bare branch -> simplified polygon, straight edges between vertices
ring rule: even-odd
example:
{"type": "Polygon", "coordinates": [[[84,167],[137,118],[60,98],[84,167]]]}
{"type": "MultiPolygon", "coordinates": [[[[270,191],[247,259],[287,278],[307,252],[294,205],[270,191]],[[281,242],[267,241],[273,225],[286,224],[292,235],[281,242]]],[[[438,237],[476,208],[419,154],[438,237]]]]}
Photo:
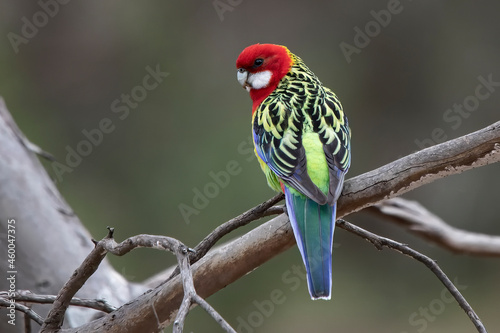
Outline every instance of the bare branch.
{"type": "Polygon", "coordinates": [[[161,250],[165,250],[176,253],[178,247],[182,247],[186,246],[176,239],[165,236],[143,234],[134,236],[126,239],[120,243],[118,243],[114,240],[113,235],[114,229],[108,227],[110,234],[105,238],[98,242],[96,246],[100,244],[108,252],[121,257],[136,248],[151,248],[161,250]]]}
{"type": "MultiPolygon", "coordinates": [[[[83,285],[86,281],[98,267],[100,263],[108,252],[120,256],[124,255],[134,249],[144,247],[169,251],[175,253],[180,267],[184,290],[184,298],[180,308],[174,331],[181,332],[183,327],[184,320],[192,304],[199,304],[219,323],[224,330],[231,333],[235,332],[225,320],[202,298],[196,293],[189,263],[189,252],[194,252],[179,241],[171,237],[152,235],[139,235],[128,238],[120,243],[116,242],[113,237],[114,229],[108,227],[109,232],[107,236],[100,241],[95,243],[95,247],[82,264],[75,272],[70,279],[61,290],[61,291],[54,301],[54,305],[42,326],[41,332],[50,332],[61,328],[65,312],[70,303],[72,297],[78,290],[78,286],[83,285]]],[[[152,308],[156,318],[157,327],[154,328],[155,331],[160,330],[164,327],[158,317],[155,306],[153,301],[152,308]]]]}
{"type": "MultiPolygon", "coordinates": [[[[338,214],[339,218],[391,197],[397,196],[403,193],[440,178],[499,161],[500,153],[500,121],[483,129],[460,138],[431,147],[393,162],[385,166],[346,181],[343,194],[338,203],[338,214]]],[[[286,215],[282,214],[241,237],[211,251],[192,266],[195,285],[200,296],[206,298],[295,244],[292,231],[286,215]]],[[[155,330],[152,324],[156,319],[150,308],[151,301],[155,304],[159,320],[167,326],[174,318],[182,299],[183,291],[179,276],[155,288],[150,294],[141,296],[117,310],[112,318],[107,315],[79,328],[79,332],[93,332],[97,331],[116,332],[130,332],[139,327],[144,331],[155,330]],[[140,316],[140,320],[131,322],[117,319],[129,315],[140,316]]],[[[68,332],[75,332],[72,330],[64,330],[68,332]]]]}
{"type": "MultiPolygon", "coordinates": [[[[266,257],[270,258],[286,250],[295,244],[287,216],[283,214],[271,220],[278,223],[271,224],[267,223],[260,226],[243,236],[224,245],[209,251],[207,255],[191,266],[196,291],[202,298],[206,298],[246,274],[251,270],[262,264],[261,259],[266,257]],[[282,239],[288,239],[288,244],[283,246],[282,239]],[[268,244],[263,248],[259,247],[259,244],[268,244]]],[[[179,308],[184,295],[181,276],[176,276],[169,281],[140,296],[136,299],[124,305],[111,314],[100,318],[78,328],[61,330],[61,332],[77,332],[81,333],[88,332],[148,332],[157,330],[157,318],[165,327],[173,322],[179,308]],[[154,312],[151,308],[154,303],[154,312]]]]}
{"type": "MultiPolygon", "coordinates": [[[[29,333],[31,333],[32,329],[31,323],[32,319],[26,314],[24,314],[24,332],[29,333]]],[[[31,309],[31,306],[29,306],[27,307],[31,309]]]]}
{"type": "MultiPolygon", "coordinates": [[[[270,199],[242,214],[226,222],[218,227],[202,240],[195,248],[195,253],[190,254],[191,265],[192,264],[199,260],[204,255],[225,235],[234,230],[242,226],[266,216],[278,215],[284,213],[286,209],[284,205],[281,205],[269,207],[269,205],[278,202],[284,198],[283,194],[278,194],[270,199]]],[[[170,267],[158,273],[144,281],[143,284],[151,288],[156,288],[159,284],[169,280],[179,274],[179,266],[170,267]]]]}
{"type": "Polygon", "coordinates": [[[338,203],[339,215],[344,216],[360,210],[386,199],[399,196],[409,191],[441,178],[500,161],[500,121],[485,128],[461,137],[422,150],[397,160],[374,170],[347,180],[338,203]]]}
{"type": "MultiPolygon", "coordinates": [[[[457,139],[424,150],[408,156],[375,170],[346,181],[343,195],[338,204],[338,218],[398,195],[439,178],[498,161],[500,157],[500,121],[486,128],[457,139]]],[[[64,233],[75,237],[66,237],[61,241],[75,243],[75,239],[87,240],[88,234],[62,198],[36,159],[26,152],[19,142],[19,131],[2,103],[0,103],[0,122],[2,142],[0,155],[11,156],[14,163],[0,163],[1,174],[17,176],[8,178],[4,188],[18,189],[7,193],[22,193],[21,197],[4,196],[2,203],[5,207],[9,206],[9,213],[26,222],[22,225],[30,226],[32,218],[25,208],[28,202],[30,207],[49,207],[43,213],[43,225],[52,225],[53,231],[57,228],[53,221],[63,221],[60,226],[64,233]],[[19,185],[10,179],[23,178],[23,191],[19,191],[19,185]],[[40,203],[40,198],[45,198],[47,202],[40,203]],[[78,232],[73,231],[77,226],[78,232]]],[[[293,245],[294,240],[286,215],[282,214],[234,241],[209,252],[200,260],[192,266],[195,287],[200,296],[205,298],[214,293],[293,245]]],[[[78,328],[79,332],[112,332],[153,331],[172,322],[183,297],[183,290],[180,275],[152,290],[108,315],[78,328]]],[[[103,277],[98,290],[119,284],[125,299],[130,296],[131,284],[117,278],[118,274],[104,261],[97,274],[103,277]]],[[[62,257],[55,252],[36,257],[38,261],[45,263],[47,257],[63,260],[81,258],[80,253],[87,245],[83,241],[78,243],[78,253],[71,252],[76,247],[68,246],[68,252],[62,257]]],[[[54,306],[59,306],[63,314],[72,298],[69,292],[56,298],[54,306]]],[[[50,246],[39,245],[37,237],[31,237],[35,248],[47,248],[50,252],[50,246]]],[[[77,271],[75,275],[83,276],[90,273],[77,271]]],[[[79,286],[70,284],[69,288],[78,290],[79,286]]],[[[36,223],[40,224],[40,214],[36,223]]],[[[96,253],[97,259],[102,254],[96,253]]]]}
{"type": "MultiPolygon", "coordinates": [[[[76,270],[60,291],[55,300],[53,306],[43,324],[40,331],[42,332],[50,332],[61,328],[67,308],[70,304],[72,298],[97,269],[102,261],[105,257],[107,252],[104,248],[103,243],[98,242],[91,252],[85,259],[83,263],[76,270]]],[[[112,237],[112,232],[111,229],[107,237],[112,237]]]]}
{"type": "Polygon", "coordinates": [[[479,333],[487,333],[486,329],[473,309],[448,277],[441,269],[434,260],[426,256],[404,244],[392,240],[375,234],[354,225],[342,219],[336,221],[336,225],[343,229],[353,233],[372,243],[377,249],[382,250],[384,246],[409,256],[422,263],[432,271],[451,293],[461,307],[466,313],[475,326],[479,333]]]}
{"type": "Polygon", "coordinates": [[[423,238],[431,241],[456,253],[462,253],[475,255],[500,257],[500,236],[496,236],[472,232],[459,229],[451,226],[417,202],[408,200],[403,198],[392,198],[376,204],[369,210],[388,218],[398,224],[403,226],[411,232],[423,238]]]}
{"type": "MultiPolygon", "coordinates": [[[[116,308],[103,299],[85,299],[74,297],[70,300],[70,305],[75,306],[85,307],[104,312],[109,313],[117,309],[116,308]]],[[[41,295],[32,293],[28,290],[19,290],[18,292],[14,293],[14,296],[10,299],[14,299],[19,302],[29,303],[46,304],[51,304],[55,301],[57,296],[53,295],[41,295]]],[[[7,293],[5,292],[0,292],[0,297],[7,298],[7,293]]]]}
{"type": "MultiPolygon", "coordinates": [[[[284,199],[284,194],[278,194],[266,201],[230,220],[218,226],[208,235],[194,248],[194,252],[190,254],[190,263],[193,264],[206,254],[216,243],[219,240],[225,235],[238,228],[246,225],[265,216],[267,216],[282,212],[274,209],[273,205],[284,199]]],[[[180,272],[178,266],[172,273],[169,279],[175,276],[180,272]]]]}
{"type": "Polygon", "coordinates": [[[183,330],[184,322],[187,315],[192,304],[198,304],[217,322],[218,322],[225,331],[231,333],[237,333],[223,318],[218,312],[214,309],[201,297],[196,293],[190,267],[188,252],[184,249],[176,252],[176,254],[179,264],[181,275],[184,291],[184,297],[174,322],[173,333],[181,333],[183,330]]]}
{"type": "MultiPolygon", "coordinates": [[[[112,237],[113,229],[110,227],[110,235],[101,241],[105,249],[109,252],[120,256],[125,254],[138,247],[145,247],[171,251],[176,255],[180,269],[183,285],[184,297],[178,312],[174,325],[174,332],[182,332],[184,321],[192,304],[199,304],[217,321],[226,332],[236,333],[227,322],[202,298],[197,294],[194,286],[189,259],[189,253],[194,253],[194,250],[188,248],[178,240],[166,236],[146,235],[140,235],[131,237],[118,244],[112,237]]],[[[162,328],[161,322],[158,321],[158,315],[152,304],[155,312],[156,321],[158,324],[157,330],[162,328]]]]}
{"type": "Polygon", "coordinates": [[[220,225],[199,243],[195,248],[195,252],[193,256],[191,256],[191,263],[195,262],[205,255],[214,244],[225,235],[238,228],[246,225],[253,221],[254,221],[268,215],[272,215],[272,213],[268,213],[268,210],[272,208],[274,204],[284,199],[284,195],[280,193],[276,195],[272,198],[234,218],[220,225]]]}
{"type": "Polygon", "coordinates": [[[114,241],[113,236],[114,229],[108,227],[109,232],[107,236],[99,242],[95,242],[95,247],[80,266],[66,283],[60,291],[54,302],[53,306],[46,318],[40,332],[48,332],[59,329],[62,325],[65,313],[74,295],[92,275],[97,269],[108,252],[112,253],[119,256],[123,255],[138,247],[147,247],[166,250],[175,252],[177,247],[182,246],[182,243],[172,238],[163,236],[156,236],[140,235],[129,238],[119,244],[114,241]]]}
{"type": "MultiPolygon", "coordinates": [[[[38,323],[40,325],[44,324],[43,323],[43,318],[40,316],[38,314],[28,307],[22,304],[15,302],[14,304],[16,310],[22,312],[31,319],[38,323]]],[[[12,303],[7,299],[2,296],[1,298],[0,296],[0,306],[3,307],[9,307],[12,303]]]]}

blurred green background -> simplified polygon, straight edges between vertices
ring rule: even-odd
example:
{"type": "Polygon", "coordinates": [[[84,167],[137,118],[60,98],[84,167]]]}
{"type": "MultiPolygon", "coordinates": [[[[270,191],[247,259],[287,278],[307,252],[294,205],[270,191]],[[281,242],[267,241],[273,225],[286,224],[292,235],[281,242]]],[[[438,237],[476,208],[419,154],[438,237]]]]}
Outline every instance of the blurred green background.
{"type": "MultiPolygon", "coordinates": [[[[115,227],[118,240],[141,233],[170,235],[193,247],[217,225],[273,196],[249,148],[251,101],[236,80],[235,60],[243,48],[256,42],[284,44],[297,55],[341,98],[352,129],[352,166],[347,178],[361,174],[420,149],[419,142],[429,142],[435,128],[440,129],[434,141],[455,138],[499,120],[500,86],[493,86],[488,97],[478,100],[473,97],[482,77],[500,83],[499,3],[464,1],[256,1],[234,0],[198,1],[74,1],[56,5],[52,2],[3,2],[0,6],[0,92],[21,129],[35,143],[55,155],[60,163],[67,165],[68,150],[86,152],[78,164],[63,170],[43,162],[60,190],[95,238],[105,236],[107,224],[115,227]],[[238,167],[227,183],[213,188],[212,175],[226,169],[230,161],[238,167]],[[207,184],[212,197],[194,206],[195,191],[205,191],[207,184]],[[463,103],[472,103],[463,115],[447,110],[463,103]],[[110,133],[95,134],[104,118],[110,133]],[[196,209],[196,213],[184,218],[179,207],[196,209]],[[146,77],[152,71],[162,71],[156,81],[146,77]],[[94,133],[95,144],[89,145],[85,133],[94,133]],[[341,46],[351,51],[347,56],[341,46]]],[[[396,253],[375,250],[370,244],[339,229],[335,236],[333,301],[310,301],[305,281],[294,277],[293,265],[302,266],[296,247],[209,298],[209,302],[240,332],[471,332],[475,329],[455,302],[449,302],[441,284],[423,265],[396,253]]],[[[500,165],[492,165],[438,181],[404,196],[420,202],[454,226],[489,234],[500,234],[498,206],[500,165]]],[[[437,260],[448,275],[457,280],[468,300],[493,333],[499,326],[500,260],[454,254],[412,236],[397,227],[365,213],[357,213],[347,220],[384,235],[406,243],[437,260]]],[[[132,281],[141,281],[174,263],[172,255],[150,250],[138,250],[122,258],[109,258],[118,271],[132,281]]],[[[221,329],[199,308],[189,314],[185,332],[217,332],[221,329]]]]}

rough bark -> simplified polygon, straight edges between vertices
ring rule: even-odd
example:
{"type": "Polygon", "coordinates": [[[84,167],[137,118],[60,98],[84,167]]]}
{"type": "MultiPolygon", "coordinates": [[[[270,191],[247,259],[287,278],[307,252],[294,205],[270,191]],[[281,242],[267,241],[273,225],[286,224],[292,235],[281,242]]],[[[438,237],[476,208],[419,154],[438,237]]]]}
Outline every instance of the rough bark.
{"type": "MultiPolygon", "coordinates": [[[[440,178],[499,161],[500,157],[500,121],[483,129],[465,136],[402,158],[375,170],[347,180],[339,206],[339,218],[388,198],[396,196],[440,178]]],[[[196,289],[202,297],[207,297],[294,245],[293,234],[286,215],[282,214],[235,240],[210,252],[193,266],[196,289]]],[[[151,295],[144,295],[123,307],[112,315],[107,315],[79,330],[67,330],[73,332],[91,332],[97,329],[108,332],[136,332],[141,326],[155,319],[151,306],[155,307],[158,313],[162,313],[160,320],[163,325],[168,325],[174,317],[182,296],[182,290],[179,278],[177,277],[171,281],[154,289],[151,295]],[[126,318],[131,313],[140,313],[148,318],[133,327],[126,318]]]]}

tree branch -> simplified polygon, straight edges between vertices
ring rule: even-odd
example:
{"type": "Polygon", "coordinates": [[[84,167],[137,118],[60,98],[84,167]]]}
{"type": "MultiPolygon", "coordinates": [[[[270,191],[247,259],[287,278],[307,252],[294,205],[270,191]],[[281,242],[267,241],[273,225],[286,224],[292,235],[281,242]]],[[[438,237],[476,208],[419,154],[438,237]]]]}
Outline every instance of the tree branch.
{"type": "MultiPolygon", "coordinates": [[[[378,169],[347,180],[345,184],[343,194],[338,203],[338,218],[367,207],[388,198],[396,196],[438,179],[467,170],[500,161],[500,121],[481,130],[453,140],[423,150],[402,158],[378,169]]],[[[293,234],[286,215],[282,214],[230,243],[213,250],[192,266],[196,289],[201,296],[206,298],[295,244],[293,234]]],[[[166,325],[172,321],[181,301],[182,289],[180,278],[176,277],[170,281],[155,288],[152,295],[142,296],[118,309],[115,313],[121,315],[132,312],[139,314],[143,320],[137,323],[146,331],[153,328],[146,325],[156,319],[149,307],[150,302],[154,302],[160,320],[166,325]]],[[[133,331],[135,326],[118,325],[109,315],[101,318],[80,328],[78,332],[90,332],[94,331],[119,332],[133,331]]]]}
{"type": "Polygon", "coordinates": [[[445,286],[456,300],[460,306],[467,314],[479,333],[487,333],[486,329],[473,309],[452,282],[436,263],[435,261],[406,245],[375,234],[354,225],[340,218],[335,224],[341,228],[357,235],[372,243],[377,249],[382,250],[385,246],[408,256],[422,263],[432,271],[445,286]]]}
{"type": "MultiPolygon", "coordinates": [[[[53,295],[43,295],[35,294],[27,290],[20,290],[14,293],[14,296],[9,298],[19,302],[29,303],[44,304],[52,304],[56,300],[57,296],[53,295]]],[[[74,297],[70,300],[70,305],[75,306],[85,307],[104,312],[109,313],[116,310],[116,308],[103,299],[85,299],[74,297]]],[[[4,292],[0,292],[0,298],[8,299],[8,293],[4,292]]]]}
{"type": "Polygon", "coordinates": [[[468,170],[500,161],[500,121],[485,128],[461,137],[427,148],[404,157],[374,170],[347,180],[338,203],[339,215],[344,216],[360,210],[386,199],[399,196],[423,185],[448,176],[461,173],[468,170]]]}
{"type": "Polygon", "coordinates": [[[472,232],[459,229],[451,226],[417,202],[401,198],[392,198],[376,204],[368,209],[375,213],[391,220],[397,224],[403,226],[412,233],[418,236],[431,241],[453,252],[474,255],[500,257],[500,236],[496,236],[472,232]]]}
{"type": "MultiPolygon", "coordinates": [[[[184,297],[175,322],[174,328],[174,332],[182,332],[184,320],[192,304],[199,304],[217,321],[226,332],[235,333],[234,329],[201,297],[196,293],[189,263],[189,252],[194,252],[179,241],[171,237],[152,235],[139,235],[128,238],[120,243],[116,243],[113,237],[114,229],[108,227],[108,235],[99,242],[94,241],[95,245],[94,249],[75,272],[70,279],[64,286],[54,301],[53,307],[42,325],[41,332],[51,332],[59,330],[61,328],[65,313],[73,296],[97,269],[100,263],[108,252],[120,256],[124,255],[136,248],[144,247],[162,250],[166,250],[172,252],[176,255],[180,269],[183,285],[184,297]]],[[[164,326],[159,320],[154,301],[151,306],[156,318],[156,326],[152,331],[161,331],[164,326]]],[[[114,312],[112,316],[115,321],[125,320],[129,318],[119,318],[114,312]]]]}
{"type": "MultiPolygon", "coordinates": [[[[31,236],[26,242],[37,249],[47,249],[47,253],[28,258],[40,264],[43,270],[56,260],[65,270],[80,259],[82,253],[88,254],[88,234],[59,193],[36,158],[29,152],[35,149],[21,139],[22,135],[7,111],[4,104],[0,100],[0,156],[9,156],[8,163],[0,163],[0,178],[2,185],[0,211],[23,221],[23,234],[31,236]],[[40,237],[33,225],[40,225],[68,236],[60,240],[60,246],[68,249],[62,256],[40,237]],[[35,220],[27,207],[36,208],[37,214],[35,220]]],[[[437,179],[500,160],[500,121],[481,130],[451,141],[417,152],[377,169],[346,181],[343,194],[338,203],[338,218],[389,198],[394,197],[437,179]]],[[[206,298],[295,244],[292,231],[286,215],[282,214],[239,238],[212,250],[192,266],[194,284],[200,296],[206,298]]],[[[154,331],[171,323],[174,319],[184,294],[181,277],[177,276],[142,295],[113,312],[76,329],[62,329],[61,332],[133,332],[154,331]]],[[[98,295],[104,288],[118,299],[126,299],[138,291],[136,286],[132,292],[133,284],[126,281],[104,261],[100,268],[86,286],[91,285],[86,291],[98,295]]],[[[27,282],[35,286],[39,273],[35,274],[23,274],[27,282]]],[[[57,298],[57,302],[69,302],[73,298],[65,296],[63,300],[57,298]]],[[[60,287],[59,280],[53,280],[50,285],[60,287]]],[[[270,208],[266,213],[276,213],[279,209],[270,208]]]]}
{"type": "MultiPolygon", "coordinates": [[[[79,291],[84,284],[93,274],[98,268],[100,263],[104,260],[107,252],[102,243],[99,242],[83,262],[75,271],[71,277],[60,290],[53,304],[53,306],[43,324],[40,331],[41,333],[52,332],[61,328],[64,318],[64,316],[73,296],[79,291]]],[[[112,231],[110,230],[108,237],[112,237],[112,231]]]]}
{"type": "MultiPolygon", "coordinates": [[[[244,235],[222,246],[215,248],[197,262],[191,266],[195,288],[200,296],[205,299],[209,296],[248,273],[250,267],[252,269],[259,266],[263,257],[272,257],[291,247],[295,244],[286,214],[282,214],[271,221],[280,223],[264,224],[244,235]],[[283,246],[282,239],[287,239],[288,243],[283,246]],[[267,244],[264,248],[259,247],[259,244],[267,244]]],[[[78,328],[61,330],[61,332],[150,332],[157,330],[157,319],[165,326],[173,322],[183,298],[183,289],[181,277],[178,275],[147,293],[126,304],[111,314],[100,318],[78,328]],[[154,311],[151,307],[154,303],[154,311]]]]}
{"type": "MultiPolygon", "coordinates": [[[[178,251],[176,254],[178,259],[184,291],[184,297],[174,322],[174,326],[173,333],[183,333],[184,322],[187,315],[192,304],[197,304],[201,306],[215,321],[219,323],[224,330],[229,333],[236,333],[236,331],[224,320],[222,316],[214,309],[201,297],[196,293],[190,267],[188,252],[186,251],[178,251]]],[[[195,251],[191,250],[192,254],[195,251]]]]}
{"type": "MultiPolygon", "coordinates": [[[[205,255],[222,237],[238,228],[246,225],[265,216],[273,215],[277,213],[277,207],[273,207],[274,204],[284,199],[284,195],[281,193],[264,202],[232,219],[218,226],[195,247],[193,253],[190,254],[190,263],[193,264],[205,255]]],[[[177,266],[168,279],[170,279],[179,273],[179,267],[177,266]]],[[[282,209],[279,213],[283,213],[282,209]]]]}
{"type": "MultiPolygon", "coordinates": [[[[30,308],[22,304],[20,304],[16,302],[14,305],[16,310],[22,312],[32,320],[33,320],[40,325],[44,324],[43,323],[43,318],[30,308]]],[[[7,299],[3,298],[5,297],[0,297],[0,306],[8,308],[12,303],[7,299]]]]}

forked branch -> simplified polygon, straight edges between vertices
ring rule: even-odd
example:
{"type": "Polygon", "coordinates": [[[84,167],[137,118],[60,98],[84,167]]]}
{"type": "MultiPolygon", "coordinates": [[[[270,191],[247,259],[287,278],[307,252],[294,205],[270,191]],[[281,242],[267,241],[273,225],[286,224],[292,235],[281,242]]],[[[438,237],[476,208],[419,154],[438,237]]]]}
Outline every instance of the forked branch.
{"type": "MultiPolygon", "coordinates": [[[[108,227],[108,235],[99,242],[94,241],[95,247],[82,264],[75,272],[70,279],[61,290],[55,300],[52,308],[42,325],[41,332],[54,332],[61,328],[66,310],[71,303],[74,295],[95,271],[108,252],[116,255],[121,256],[137,248],[143,247],[169,251],[175,254],[180,268],[184,289],[184,298],[174,328],[174,332],[181,332],[185,317],[189,310],[191,304],[195,303],[201,305],[221,326],[225,331],[231,333],[235,332],[225,320],[202,298],[196,292],[193,282],[188,253],[195,251],[188,248],[178,240],[170,237],[144,234],[131,237],[120,243],[116,242],[113,237],[114,229],[108,227]]],[[[164,328],[164,324],[157,319],[155,330],[160,331],[164,328]]],[[[29,311],[20,308],[20,310],[30,315],[29,311]]],[[[152,308],[158,318],[153,301],[152,308]]]]}

